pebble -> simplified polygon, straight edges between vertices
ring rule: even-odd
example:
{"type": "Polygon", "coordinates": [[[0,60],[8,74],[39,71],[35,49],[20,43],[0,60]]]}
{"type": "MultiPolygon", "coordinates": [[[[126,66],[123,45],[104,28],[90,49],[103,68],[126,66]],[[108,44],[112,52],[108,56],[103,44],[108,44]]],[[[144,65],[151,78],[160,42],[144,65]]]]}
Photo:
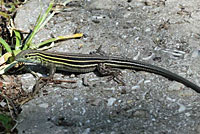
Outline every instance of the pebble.
{"type": "Polygon", "coordinates": [[[186,109],[186,107],[184,105],[179,103],[178,101],[177,103],[179,106],[178,112],[180,113],[185,111],[186,109]]]}
{"type": "Polygon", "coordinates": [[[192,58],[196,58],[200,56],[200,50],[195,50],[194,52],[193,50],[192,57],[192,58]]]}
{"type": "Polygon", "coordinates": [[[1,108],[2,107],[3,107],[8,104],[2,101],[0,103],[1,108]]]}
{"type": "Polygon", "coordinates": [[[200,125],[198,125],[197,128],[197,134],[200,134],[200,125]]]}
{"type": "Polygon", "coordinates": [[[173,83],[169,85],[168,90],[169,91],[176,91],[184,88],[184,85],[182,83],[174,82],[173,83]]]}
{"type": "Polygon", "coordinates": [[[108,101],[107,106],[112,106],[113,104],[117,99],[115,98],[109,98],[108,101]]]}
{"type": "Polygon", "coordinates": [[[89,134],[91,129],[89,128],[87,128],[87,130],[86,128],[82,134],[89,134]]]}
{"type": "Polygon", "coordinates": [[[48,108],[49,104],[48,106],[48,103],[43,103],[38,105],[40,106],[38,107],[44,108],[48,108]]]}
{"type": "Polygon", "coordinates": [[[152,29],[148,28],[144,31],[146,32],[150,32],[151,30],[152,29]]]}
{"type": "Polygon", "coordinates": [[[23,76],[22,74],[21,81],[23,90],[28,91],[26,92],[31,92],[36,82],[36,80],[32,74],[24,74],[23,76]]]}

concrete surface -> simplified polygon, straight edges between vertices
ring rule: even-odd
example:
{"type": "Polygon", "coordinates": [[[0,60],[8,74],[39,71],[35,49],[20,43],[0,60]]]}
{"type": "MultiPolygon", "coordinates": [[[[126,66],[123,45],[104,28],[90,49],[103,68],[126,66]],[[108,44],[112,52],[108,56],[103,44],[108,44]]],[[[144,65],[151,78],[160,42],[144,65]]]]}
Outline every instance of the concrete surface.
{"type": "MultiPolygon", "coordinates": [[[[98,77],[95,73],[91,73],[76,75],[70,75],[60,72],[56,73],[55,79],[76,80],[75,84],[66,83],[58,84],[49,84],[42,88],[39,96],[26,104],[22,108],[23,110],[18,119],[20,122],[17,128],[20,134],[70,134],[74,133],[81,134],[153,134],[167,133],[174,134],[200,134],[200,98],[199,94],[179,83],[171,81],[161,76],[144,72],[135,72],[131,70],[123,70],[123,79],[126,83],[126,86],[122,86],[113,81],[107,82],[108,77],[98,77]],[[89,84],[84,85],[83,81],[89,84]]],[[[200,23],[199,19],[200,11],[198,0],[183,0],[179,1],[175,0],[107,0],[82,0],[84,1],[72,2],[66,8],[67,11],[56,14],[42,30],[37,35],[34,39],[35,43],[42,41],[52,36],[69,35],[77,31],[85,34],[84,38],[64,41],[57,43],[57,46],[48,51],[88,53],[97,49],[101,44],[105,52],[111,55],[118,55],[144,61],[170,70],[200,85],[200,58],[199,53],[200,45],[200,23]]],[[[22,7],[18,9],[15,21],[17,27],[27,31],[33,26],[40,10],[38,0],[30,0],[22,7]]],[[[34,85],[30,82],[23,82],[23,88],[28,91],[34,85]]],[[[34,84],[35,80],[30,74],[24,74],[18,77],[31,79],[34,84]]],[[[48,6],[49,0],[42,0],[44,9],[48,6]]]]}

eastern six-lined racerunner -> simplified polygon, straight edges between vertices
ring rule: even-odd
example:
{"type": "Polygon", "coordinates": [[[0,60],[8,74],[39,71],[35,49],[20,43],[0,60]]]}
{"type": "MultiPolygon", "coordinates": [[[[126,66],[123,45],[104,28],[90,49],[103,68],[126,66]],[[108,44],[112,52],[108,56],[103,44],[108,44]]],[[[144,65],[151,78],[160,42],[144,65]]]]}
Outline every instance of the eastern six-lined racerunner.
{"type": "Polygon", "coordinates": [[[114,68],[129,69],[135,70],[138,71],[144,71],[160,75],[172,80],[179,82],[185,85],[186,86],[191,88],[197,92],[200,93],[200,87],[186,79],[174,73],[163,68],[152,65],[144,62],[122,58],[110,56],[106,56],[98,54],[86,54],[72,53],[74,54],[68,53],[65,54],[61,53],[55,53],[36,50],[24,50],[17,55],[15,60],[19,62],[25,62],[39,64],[50,68],[51,72],[49,72],[53,75],[55,73],[56,69],[59,70],[76,73],[83,73],[92,72],[96,70],[101,74],[104,75],[112,75],[115,73],[114,68]]]}

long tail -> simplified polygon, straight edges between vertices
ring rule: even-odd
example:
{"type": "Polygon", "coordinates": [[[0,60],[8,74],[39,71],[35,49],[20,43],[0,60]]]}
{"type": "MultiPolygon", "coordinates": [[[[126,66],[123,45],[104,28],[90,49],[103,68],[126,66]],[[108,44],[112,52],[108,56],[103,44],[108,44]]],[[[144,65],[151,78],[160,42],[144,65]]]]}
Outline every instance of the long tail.
{"type": "Polygon", "coordinates": [[[181,83],[188,87],[192,88],[194,90],[199,93],[200,93],[200,87],[186,79],[174,73],[163,68],[159,67],[146,63],[140,61],[132,60],[121,59],[113,58],[108,61],[107,65],[110,66],[118,68],[122,68],[133,69],[137,71],[144,71],[160,75],[165,77],[169,79],[169,80],[173,80],[181,83]]]}

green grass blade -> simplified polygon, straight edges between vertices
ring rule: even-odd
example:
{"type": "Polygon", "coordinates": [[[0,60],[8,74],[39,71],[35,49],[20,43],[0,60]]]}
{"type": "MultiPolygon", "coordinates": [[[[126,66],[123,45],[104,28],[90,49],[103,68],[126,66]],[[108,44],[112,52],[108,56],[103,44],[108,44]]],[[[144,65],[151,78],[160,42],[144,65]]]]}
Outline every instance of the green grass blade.
{"type": "Polygon", "coordinates": [[[80,38],[84,35],[82,33],[78,33],[70,36],[59,36],[55,38],[47,39],[49,40],[44,41],[41,43],[37,45],[32,46],[29,48],[33,49],[36,49],[43,46],[53,42],[58,41],[70,39],[80,38]]]}
{"type": "Polygon", "coordinates": [[[25,49],[29,48],[30,44],[31,44],[32,40],[35,35],[40,29],[47,16],[51,10],[53,6],[54,3],[52,2],[50,2],[49,6],[45,13],[42,17],[39,17],[35,27],[32,33],[27,41],[28,42],[24,45],[23,50],[27,50],[25,49]]]}
{"type": "Polygon", "coordinates": [[[55,12],[52,12],[48,17],[42,24],[40,27],[40,29],[44,27],[49,20],[55,15],[55,12]]]}
{"type": "Polygon", "coordinates": [[[4,39],[0,37],[0,43],[3,45],[7,52],[12,52],[11,48],[10,47],[6,42],[7,41],[3,40],[4,39]]]}
{"type": "Polygon", "coordinates": [[[5,12],[0,11],[0,16],[1,16],[5,18],[10,19],[11,18],[9,14],[3,13],[5,12]]]}
{"type": "Polygon", "coordinates": [[[16,41],[15,50],[20,50],[21,46],[21,36],[19,32],[15,30],[14,30],[16,41]]]}

